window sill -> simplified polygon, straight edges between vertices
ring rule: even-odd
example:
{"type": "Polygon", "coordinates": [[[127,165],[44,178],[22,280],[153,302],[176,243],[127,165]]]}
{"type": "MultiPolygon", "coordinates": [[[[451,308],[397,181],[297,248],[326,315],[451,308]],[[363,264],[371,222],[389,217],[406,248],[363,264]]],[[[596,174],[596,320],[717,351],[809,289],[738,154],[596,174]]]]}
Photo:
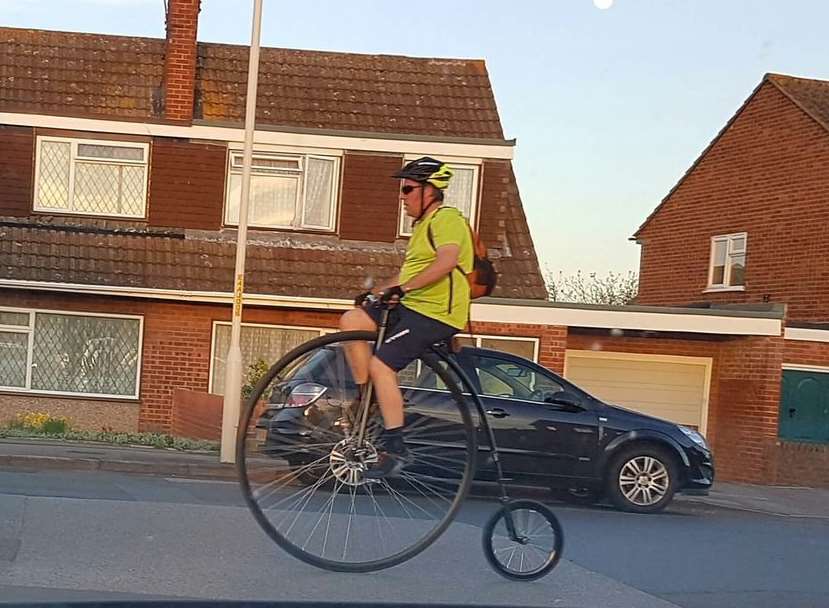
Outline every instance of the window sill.
{"type": "Polygon", "coordinates": [[[72,400],[116,402],[126,404],[140,404],[140,398],[133,396],[117,396],[95,395],[87,395],[79,393],[71,393],[42,391],[11,387],[0,387],[0,395],[17,396],[23,397],[24,396],[42,398],[68,399],[72,400]]]}
{"type": "MultiPolygon", "coordinates": [[[[338,230],[329,228],[287,227],[264,226],[252,225],[248,224],[248,231],[268,232],[273,233],[279,232],[303,234],[313,234],[336,235],[338,230]]],[[[229,230],[238,231],[238,224],[223,224],[222,229],[229,230]]]]}
{"type": "Polygon", "coordinates": [[[702,291],[702,293],[709,293],[732,292],[743,292],[746,290],[745,286],[735,286],[733,287],[710,287],[702,291]]]}

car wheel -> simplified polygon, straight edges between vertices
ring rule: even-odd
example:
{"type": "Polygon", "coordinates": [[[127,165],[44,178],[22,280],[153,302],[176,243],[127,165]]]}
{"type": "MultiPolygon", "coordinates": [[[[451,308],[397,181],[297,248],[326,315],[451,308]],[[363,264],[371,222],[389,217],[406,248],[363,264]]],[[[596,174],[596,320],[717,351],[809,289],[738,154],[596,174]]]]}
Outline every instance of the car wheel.
{"type": "Polygon", "coordinates": [[[607,494],[613,504],[621,510],[638,513],[654,513],[663,510],[672,500],[677,484],[677,468],[674,457],[667,449],[652,445],[635,445],[624,449],[611,460],[607,475],[607,494]]]}

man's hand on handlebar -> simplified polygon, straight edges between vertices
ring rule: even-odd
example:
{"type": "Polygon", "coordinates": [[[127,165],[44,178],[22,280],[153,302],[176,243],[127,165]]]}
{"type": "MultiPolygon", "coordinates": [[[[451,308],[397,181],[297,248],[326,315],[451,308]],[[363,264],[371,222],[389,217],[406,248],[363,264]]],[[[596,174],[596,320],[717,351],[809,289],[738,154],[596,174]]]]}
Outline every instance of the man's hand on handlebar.
{"type": "Polygon", "coordinates": [[[383,290],[380,294],[380,300],[384,303],[388,303],[395,304],[401,300],[405,295],[405,290],[399,285],[394,285],[383,290]]]}
{"type": "Polygon", "coordinates": [[[390,308],[395,307],[405,295],[405,290],[399,285],[393,285],[380,290],[362,292],[355,297],[354,301],[355,307],[374,306],[381,304],[386,305],[390,308]]]}

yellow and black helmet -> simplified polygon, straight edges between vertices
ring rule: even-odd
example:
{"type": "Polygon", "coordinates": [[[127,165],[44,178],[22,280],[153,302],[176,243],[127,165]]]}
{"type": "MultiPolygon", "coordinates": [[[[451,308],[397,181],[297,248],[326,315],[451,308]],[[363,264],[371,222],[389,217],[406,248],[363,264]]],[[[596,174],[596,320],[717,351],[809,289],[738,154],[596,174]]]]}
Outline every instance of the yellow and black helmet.
{"type": "Polygon", "coordinates": [[[440,190],[446,189],[453,174],[448,165],[440,161],[430,157],[422,157],[407,164],[392,177],[407,179],[422,183],[428,183],[440,190]]]}

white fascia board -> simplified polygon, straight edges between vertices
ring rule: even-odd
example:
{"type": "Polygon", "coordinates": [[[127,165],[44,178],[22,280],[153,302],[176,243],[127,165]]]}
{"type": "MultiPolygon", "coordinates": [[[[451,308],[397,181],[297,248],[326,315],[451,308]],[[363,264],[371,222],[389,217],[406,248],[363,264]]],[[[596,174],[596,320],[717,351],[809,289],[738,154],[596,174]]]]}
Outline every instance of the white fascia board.
{"type": "Polygon", "coordinates": [[[597,310],[543,306],[516,306],[472,303],[472,317],[474,321],[485,322],[518,323],[613,329],[736,335],[781,336],[782,320],[771,318],[743,317],[657,312],[597,310]]]}
{"type": "Polygon", "coordinates": [[[829,342],[829,330],[801,328],[786,328],[785,331],[784,336],[786,340],[822,342],[829,342]]]}
{"type": "MultiPolygon", "coordinates": [[[[233,293],[149,288],[138,288],[119,286],[106,286],[15,280],[0,280],[0,287],[56,292],[64,292],[81,294],[168,300],[183,302],[191,302],[210,303],[232,305],[233,293]]],[[[290,308],[304,308],[318,310],[346,310],[353,307],[352,300],[285,296],[249,293],[244,295],[244,305],[290,308]]]]}
{"type": "MultiPolygon", "coordinates": [[[[485,303],[473,303],[471,311],[472,321],[500,323],[536,324],[630,330],[736,335],[781,336],[782,323],[780,319],[633,311],[596,310],[485,303]]],[[[223,304],[232,304],[232,293],[90,285],[2,279],[0,287],[71,293],[223,304]]],[[[286,308],[301,308],[319,310],[345,311],[353,307],[353,301],[348,299],[302,297],[260,294],[244,294],[244,305],[286,308]]]]}
{"type": "MultiPolygon", "coordinates": [[[[509,160],[513,159],[514,147],[506,143],[502,145],[397,139],[385,139],[381,137],[334,135],[257,130],[254,137],[255,143],[308,148],[336,149],[409,154],[482,158],[509,160]]],[[[0,124],[34,127],[144,136],[172,137],[227,142],[241,142],[245,139],[243,128],[201,125],[177,125],[30,114],[0,112],[0,124]]]]}

